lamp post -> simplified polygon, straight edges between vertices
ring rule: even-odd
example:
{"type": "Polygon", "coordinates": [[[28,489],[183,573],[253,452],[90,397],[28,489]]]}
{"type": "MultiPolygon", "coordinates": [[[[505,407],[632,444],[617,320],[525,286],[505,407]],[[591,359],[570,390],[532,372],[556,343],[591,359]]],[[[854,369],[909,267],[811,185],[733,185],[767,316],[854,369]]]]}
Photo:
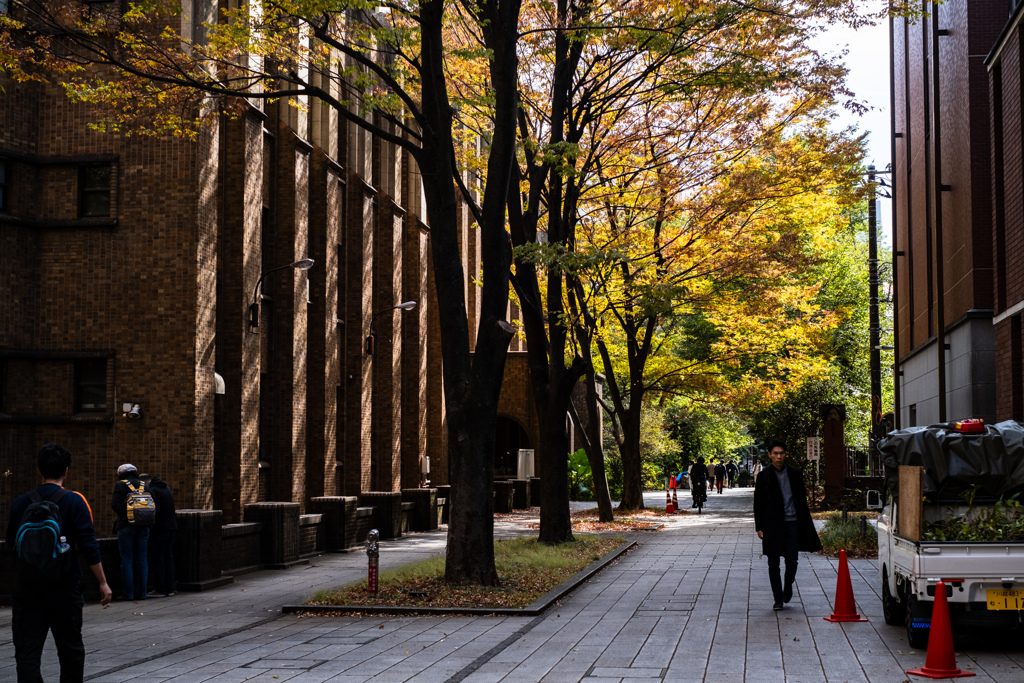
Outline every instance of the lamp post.
{"type": "Polygon", "coordinates": [[[308,271],[314,264],[314,260],[307,258],[286,265],[273,268],[262,273],[255,286],[252,302],[249,307],[249,330],[254,333],[258,333],[259,321],[259,292],[262,281],[267,275],[276,271],[292,268],[302,271],[308,271]]]}
{"type": "Polygon", "coordinates": [[[374,352],[375,334],[373,330],[375,321],[382,315],[396,309],[406,311],[413,310],[416,306],[418,301],[407,301],[392,307],[379,311],[371,317],[370,333],[365,340],[365,355],[372,356],[374,352]]]}

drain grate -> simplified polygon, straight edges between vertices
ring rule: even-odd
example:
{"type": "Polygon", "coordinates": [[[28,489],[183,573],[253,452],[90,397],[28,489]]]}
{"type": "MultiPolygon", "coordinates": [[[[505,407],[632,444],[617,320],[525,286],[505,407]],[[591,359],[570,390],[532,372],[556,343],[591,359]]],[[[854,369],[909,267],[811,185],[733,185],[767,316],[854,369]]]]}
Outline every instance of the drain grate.
{"type": "Polygon", "coordinates": [[[696,597],[692,596],[687,597],[647,598],[641,604],[636,611],[637,614],[648,613],[662,613],[667,612],[688,614],[694,609],[696,597]]]}
{"type": "Polygon", "coordinates": [[[305,658],[301,659],[266,658],[262,658],[241,666],[241,668],[272,669],[283,669],[308,670],[324,664],[327,660],[321,659],[314,660],[305,658]]]}

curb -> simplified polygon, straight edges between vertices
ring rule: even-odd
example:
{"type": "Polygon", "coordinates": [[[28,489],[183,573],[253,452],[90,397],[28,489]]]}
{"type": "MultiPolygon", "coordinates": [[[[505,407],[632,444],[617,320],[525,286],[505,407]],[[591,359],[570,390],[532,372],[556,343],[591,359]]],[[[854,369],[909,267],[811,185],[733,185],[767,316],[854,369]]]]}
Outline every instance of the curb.
{"type": "Polygon", "coordinates": [[[627,541],[557,586],[525,608],[487,608],[429,607],[346,605],[284,605],[281,610],[284,614],[327,615],[352,614],[369,615],[445,615],[536,616],[624,554],[638,545],[637,541],[627,541]]]}

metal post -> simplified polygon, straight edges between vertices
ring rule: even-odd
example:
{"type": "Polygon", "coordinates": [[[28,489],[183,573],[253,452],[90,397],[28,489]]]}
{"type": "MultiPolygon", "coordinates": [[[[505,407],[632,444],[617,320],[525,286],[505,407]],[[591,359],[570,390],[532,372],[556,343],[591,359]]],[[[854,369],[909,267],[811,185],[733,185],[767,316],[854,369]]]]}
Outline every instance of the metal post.
{"type": "Polygon", "coordinates": [[[377,595],[378,591],[379,544],[379,534],[378,530],[374,529],[368,533],[366,541],[368,561],[368,592],[373,595],[377,595]]]}

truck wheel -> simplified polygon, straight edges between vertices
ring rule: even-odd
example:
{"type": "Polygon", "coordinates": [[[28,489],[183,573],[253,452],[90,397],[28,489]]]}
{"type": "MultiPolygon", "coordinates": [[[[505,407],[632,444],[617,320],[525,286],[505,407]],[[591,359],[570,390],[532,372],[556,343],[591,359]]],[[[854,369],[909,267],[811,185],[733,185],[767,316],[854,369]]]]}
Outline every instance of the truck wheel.
{"type": "Polygon", "coordinates": [[[909,597],[905,611],[905,624],[909,645],[916,649],[927,649],[928,637],[930,629],[916,628],[912,628],[912,621],[913,615],[917,601],[916,597],[909,597]]]}
{"type": "Polygon", "coordinates": [[[897,601],[891,593],[889,586],[887,574],[883,572],[882,599],[884,620],[887,624],[897,626],[904,624],[906,613],[906,604],[897,601]]]}

